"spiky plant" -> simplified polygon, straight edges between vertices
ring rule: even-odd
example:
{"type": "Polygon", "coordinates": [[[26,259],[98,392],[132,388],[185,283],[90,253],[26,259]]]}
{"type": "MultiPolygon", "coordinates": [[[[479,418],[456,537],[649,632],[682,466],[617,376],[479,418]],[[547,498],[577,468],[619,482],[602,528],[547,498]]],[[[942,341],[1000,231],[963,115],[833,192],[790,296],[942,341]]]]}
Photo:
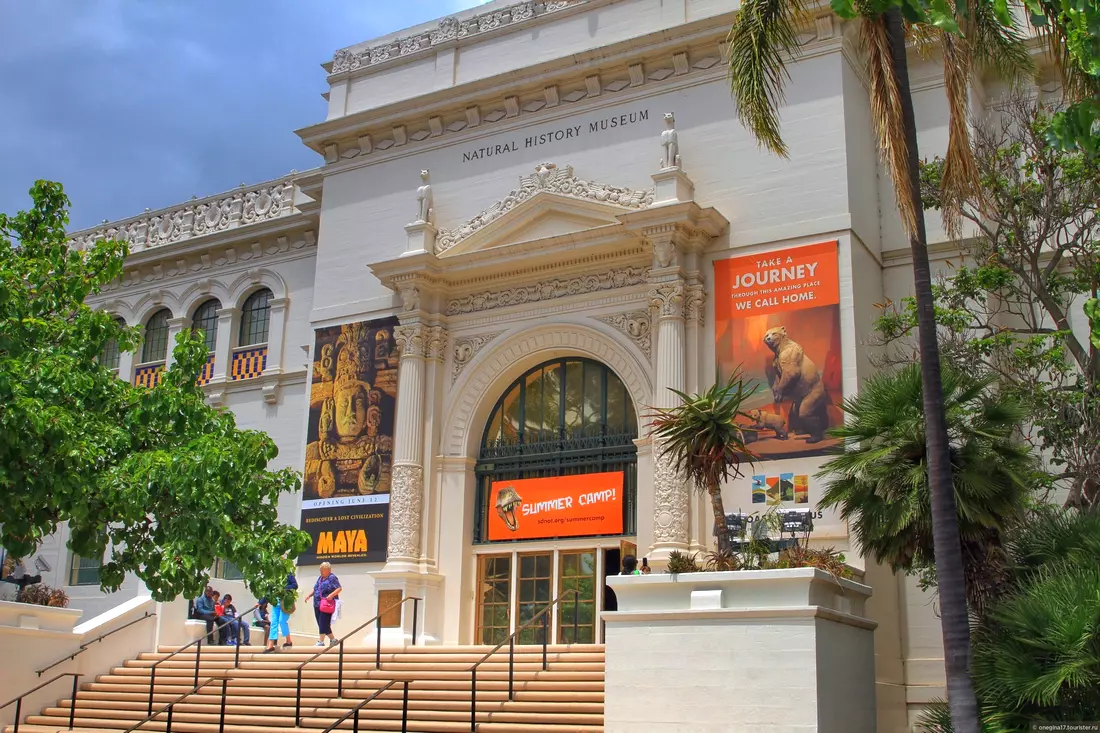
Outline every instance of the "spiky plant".
{"type": "MultiPolygon", "coordinates": [[[[828,482],[820,506],[839,509],[863,550],[877,561],[904,572],[936,565],[923,410],[923,392],[919,365],[912,364],[894,373],[881,374],[865,383],[857,396],[843,403],[847,424],[830,430],[830,434],[847,442],[848,450],[825,463],[818,476],[828,482]]],[[[944,405],[949,434],[952,475],[968,600],[972,611],[981,614],[1003,580],[1005,569],[1003,546],[1006,529],[1018,523],[1029,501],[1029,489],[1037,466],[1033,454],[1016,436],[1025,412],[1022,407],[992,391],[989,381],[974,379],[951,367],[943,371],[944,405]]]]}
{"type": "Polygon", "coordinates": [[[676,472],[685,475],[696,488],[709,496],[714,517],[719,548],[729,547],[729,540],[721,491],[724,481],[742,476],[741,462],[755,458],[746,446],[744,433],[737,421],[738,417],[748,418],[743,409],[744,402],[756,392],[754,383],[746,383],[739,368],[734,370],[725,384],[716,383],[704,392],[692,395],[672,389],[680,402],[672,407],[650,408],[650,425],[659,456],[664,459],[670,459],[676,472]]]}

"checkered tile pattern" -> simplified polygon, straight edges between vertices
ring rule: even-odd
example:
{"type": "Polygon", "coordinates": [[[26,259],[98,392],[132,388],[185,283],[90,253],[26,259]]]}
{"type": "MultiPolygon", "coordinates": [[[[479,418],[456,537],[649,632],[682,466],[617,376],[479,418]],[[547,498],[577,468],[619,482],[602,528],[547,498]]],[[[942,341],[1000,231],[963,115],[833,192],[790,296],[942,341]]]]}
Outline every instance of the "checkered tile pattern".
{"type": "Polygon", "coordinates": [[[250,347],[234,352],[231,367],[231,380],[237,380],[249,379],[261,376],[266,364],[267,350],[266,346],[250,347]]]}
{"type": "Polygon", "coordinates": [[[203,385],[209,382],[213,375],[214,367],[214,354],[210,354],[207,361],[201,369],[197,381],[197,385],[203,385]]]}
{"type": "Polygon", "coordinates": [[[162,362],[158,363],[146,364],[137,367],[135,373],[135,385],[148,388],[155,387],[160,381],[166,365],[162,362]]]}

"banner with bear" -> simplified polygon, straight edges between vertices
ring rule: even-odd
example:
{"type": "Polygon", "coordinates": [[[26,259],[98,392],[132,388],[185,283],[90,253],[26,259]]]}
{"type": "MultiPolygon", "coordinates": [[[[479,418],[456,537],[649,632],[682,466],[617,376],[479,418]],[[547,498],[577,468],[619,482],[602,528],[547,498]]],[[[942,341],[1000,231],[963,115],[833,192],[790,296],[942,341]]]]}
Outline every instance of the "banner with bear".
{"type": "Polygon", "coordinates": [[[384,562],[387,558],[389,504],[399,358],[393,333],[398,321],[394,318],[352,323],[317,330],[312,372],[302,504],[302,528],[314,539],[310,548],[299,557],[299,563],[330,562],[384,562]]]}
{"type": "Polygon", "coordinates": [[[723,383],[737,366],[758,389],[743,407],[751,418],[742,420],[750,449],[760,461],[820,455],[839,442],[826,436],[827,429],[843,423],[841,351],[837,241],[816,244],[715,261],[715,291],[717,379],[723,383]]]}

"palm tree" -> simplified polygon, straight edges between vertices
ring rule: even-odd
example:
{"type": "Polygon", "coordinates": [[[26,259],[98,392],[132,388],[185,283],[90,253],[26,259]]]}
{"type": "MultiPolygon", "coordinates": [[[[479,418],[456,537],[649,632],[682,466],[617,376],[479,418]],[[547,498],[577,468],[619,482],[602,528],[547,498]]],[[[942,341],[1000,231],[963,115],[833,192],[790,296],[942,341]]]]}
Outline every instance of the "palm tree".
{"type": "MultiPolygon", "coordinates": [[[[915,121],[907,66],[905,22],[898,1],[832,0],[831,7],[847,18],[858,18],[867,65],[871,115],[883,159],[894,184],[898,210],[910,239],[917,309],[929,481],[949,700],[957,733],[979,733],[978,709],[970,674],[970,640],[963,565],[952,480],[927,244],[919,182],[919,162],[915,121]]],[[[785,64],[797,47],[797,26],[806,9],[801,0],[745,0],[730,33],[730,77],[740,119],[763,146],[784,157],[788,151],[780,133],[778,109],[783,100],[783,86],[788,77],[785,64]]],[[[975,184],[969,142],[958,139],[968,128],[962,116],[974,54],[984,54],[1011,69],[1003,51],[1016,48],[1014,37],[990,12],[978,12],[979,6],[992,6],[987,0],[968,0],[961,4],[967,32],[965,40],[945,37],[946,89],[956,119],[952,119],[944,182],[955,189],[944,192],[945,201],[961,200],[964,192],[975,184]]],[[[938,29],[958,31],[958,18],[928,4],[904,2],[908,14],[923,12],[925,17],[907,17],[910,22],[931,20],[938,29]]]]}
{"type": "MultiPolygon", "coordinates": [[[[879,375],[865,383],[857,396],[845,401],[842,407],[848,416],[844,426],[832,429],[829,434],[845,441],[851,449],[824,464],[818,477],[828,481],[820,506],[838,509],[841,516],[848,521],[861,548],[878,562],[890,565],[896,572],[932,569],[935,559],[922,398],[923,390],[919,366],[914,363],[895,373],[879,375]]],[[[949,366],[943,373],[946,415],[951,443],[951,464],[968,599],[971,610],[981,617],[1003,583],[1006,570],[1004,544],[1005,532],[1019,521],[1038,465],[1029,448],[1018,440],[1018,430],[1027,413],[1022,406],[990,390],[991,381],[972,378],[949,366]]]]}
{"type": "Polygon", "coordinates": [[[651,429],[661,457],[670,457],[677,473],[685,474],[696,488],[710,496],[719,549],[730,547],[721,492],[723,482],[741,476],[740,462],[754,458],[747,448],[742,428],[736,421],[739,416],[749,418],[742,410],[743,403],[756,392],[756,386],[746,383],[739,369],[735,369],[725,384],[715,384],[703,393],[691,395],[672,389],[680,399],[680,404],[666,408],[650,408],[651,429]]]}

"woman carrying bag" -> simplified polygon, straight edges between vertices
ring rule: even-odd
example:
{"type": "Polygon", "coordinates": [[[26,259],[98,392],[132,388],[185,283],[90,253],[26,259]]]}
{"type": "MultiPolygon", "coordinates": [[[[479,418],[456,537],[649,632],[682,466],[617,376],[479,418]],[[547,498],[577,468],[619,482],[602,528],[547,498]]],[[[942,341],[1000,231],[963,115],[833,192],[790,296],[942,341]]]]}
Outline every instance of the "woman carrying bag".
{"type": "Polygon", "coordinates": [[[285,640],[283,645],[284,649],[293,647],[290,635],[289,624],[289,618],[295,609],[295,596],[299,586],[293,573],[288,575],[285,587],[286,591],[292,591],[290,598],[285,604],[277,602],[271,612],[271,622],[265,654],[275,652],[280,633],[285,640]]]}
{"type": "Polygon", "coordinates": [[[330,645],[336,642],[332,632],[331,623],[333,614],[336,610],[336,599],[340,594],[342,590],[339,580],[331,571],[331,563],[325,562],[320,565],[320,575],[315,584],[313,590],[305,597],[306,602],[312,597],[318,627],[319,639],[314,646],[325,647],[325,637],[329,639],[330,645]]]}

